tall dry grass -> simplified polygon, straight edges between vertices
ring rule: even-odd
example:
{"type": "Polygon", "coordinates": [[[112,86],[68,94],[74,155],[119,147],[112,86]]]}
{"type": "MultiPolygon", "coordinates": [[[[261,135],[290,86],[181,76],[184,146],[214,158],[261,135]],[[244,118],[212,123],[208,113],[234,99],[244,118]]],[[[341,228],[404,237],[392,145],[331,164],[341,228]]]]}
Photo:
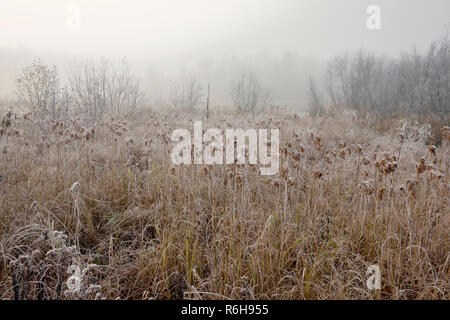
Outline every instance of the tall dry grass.
{"type": "Polygon", "coordinates": [[[447,147],[433,147],[426,128],[405,122],[383,134],[374,131],[351,113],[340,113],[314,120],[284,111],[274,111],[247,118],[229,111],[214,111],[204,126],[222,128],[280,128],[281,167],[278,176],[260,177],[257,166],[172,166],[170,159],[172,129],[193,127],[193,121],[200,118],[201,114],[183,114],[178,111],[145,109],[131,119],[108,118],[95,129],[87,128],[77,119],[49,126],[45,132],[37,130],[30,114],[13,112],[3,118],[1,127],[0,182],[0,299],[64,299],[68,298],[147,299],[449,299],[449,178],[450,152],[447,147]],[[83,271],[83,289],[76,293],[67,288],[67,267],[77,264],[83,271]],[[366,269],[373,264],[381,266],[382,290],[369,291],[366,286],[366,269]]]}

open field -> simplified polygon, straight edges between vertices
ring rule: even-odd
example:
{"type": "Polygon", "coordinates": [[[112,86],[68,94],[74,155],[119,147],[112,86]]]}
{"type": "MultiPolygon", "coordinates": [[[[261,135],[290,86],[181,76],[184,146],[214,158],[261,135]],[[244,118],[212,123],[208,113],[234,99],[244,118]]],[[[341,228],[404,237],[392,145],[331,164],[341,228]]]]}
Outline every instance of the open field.
{"type": "Polygon", "coordinates": [[[33,120],[33,114],[14,111],[2,117],[0,141],[0,299],[86,298],[138,299],[449,299],[450,161],[450,146],[444,137],[442,145],[434,146],[427,127],[400,121],[383,133],[370,129],[370,118],[358,120],[352,112],[336,112],[314,119],[284,110],[274,110],[251,117],[233,111],[213,110],[209,120],[203,119],[204,127],[231,128],[280,128],[280,172],[274,176],[261,176],[256,165],[173,166],[170,159],[172,130],[179,128],[192,129],[194,120],[200,120],[204,114],[182,112],[168,108],[147,108],[128,118],[107,117],[93,130],[75,118],[65,123],[43,124],[33,120]],[[381,290],[368,291],[366,269],[375,263],[381,268],[381,290]],[[67,281],[74,271],[66,272],[73,264],[82,270],[80,291],[74,290],[67,281]]]}

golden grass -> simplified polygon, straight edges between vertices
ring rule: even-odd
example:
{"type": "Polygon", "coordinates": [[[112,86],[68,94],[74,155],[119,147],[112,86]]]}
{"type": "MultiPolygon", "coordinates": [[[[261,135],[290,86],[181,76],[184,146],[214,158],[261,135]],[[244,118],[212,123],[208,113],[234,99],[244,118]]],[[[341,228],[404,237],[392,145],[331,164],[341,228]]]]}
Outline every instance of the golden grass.
{"type": "Polygon", "coordinates": [[[108,118],[94,130],[83,127],[81,121],[75,119],[66,124],[55,124],[39,134],[30,114],[11,114],[9,124],[2,123],[0,166],[0,253],[0,298],[68,298],[66,268],[74,263],[94,271],[84,279],[97,286],[78,295],[85,299],[102,297],[113,299],[449,299],[449,151],[444,148],[428,148],[414,132],[414,126],[403,126],[402,132],[374,132],[348,112],[313,120],[283,111],[261,114],[254,119],[229,111],[214,111],[205,126],[222,128],[280,128],[281,167],[278,175],[271,177],[260,176],[256,166],[172,166],[170,160],[170,132],[177,128],[192,128],[193,119],[201,119],[201,114],[182,114],[178,111],[145,109],[131,119],[108,118]],[[366,269],[373,264],[381,266],[382,290],[369,291],[366,286],[366,269]]]}

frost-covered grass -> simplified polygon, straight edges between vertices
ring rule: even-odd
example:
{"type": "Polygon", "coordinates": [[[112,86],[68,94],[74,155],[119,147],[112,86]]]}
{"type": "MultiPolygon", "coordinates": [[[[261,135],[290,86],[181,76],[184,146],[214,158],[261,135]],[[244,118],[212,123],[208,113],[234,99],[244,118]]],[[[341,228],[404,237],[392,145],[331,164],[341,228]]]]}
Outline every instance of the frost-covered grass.
{"type": "Polygon", "coordinates": [[[428,127],[399,121],[382,134],[369,128],[370,119],[359,120],[350,112],[339,112],[315,120],[283,111],[274,110],[250,118],[230,111],[213,110],[209,121],[203,120],[204,126],[223,128],[280,128],[281,169],[278,175],[271,177],[260,176],[257,167],[245,165],[205,166],[172,166],[170,159],[172,129],[192,128],[193,121],[201,118],[201,114],[185,114],[169,109],[143,109],[132,118],[106,118],[97,128],[85,128],[82,121],[75,118],[65,123],[37,125],[30,114],[17,112],[10,115],[10,125],[2,124],[0,164],[0,298],[36,298],[181,299],[449,299],[449,166],[450,149],[431,146],[428,127]],[[67,268],[72,264],[79,265],[81,270],[86,270],[82,292],[73,292],[67,286],[67,268]],[[382,287],[380,291],[369,291],[366,286],[366,269],[374,263],[381,267],[382,287]]]}

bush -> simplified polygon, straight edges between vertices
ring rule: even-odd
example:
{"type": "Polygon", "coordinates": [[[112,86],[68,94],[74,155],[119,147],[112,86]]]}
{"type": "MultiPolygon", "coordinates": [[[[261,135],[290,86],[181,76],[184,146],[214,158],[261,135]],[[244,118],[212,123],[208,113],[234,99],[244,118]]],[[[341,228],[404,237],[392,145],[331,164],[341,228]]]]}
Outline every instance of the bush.
{"type": "Polygon", "coordinates": [[[250,112],[254,115],[257,110],[264,109],[269,106],[271,98],[271,94],[269,90],[261,86],[261,85],[255,73],[250,72],[242,74],[237,82],[232,84],[231,97],[234,105],[239,111],[250,112]]]}
{"type": "Polygon", "coordinates": [[[143,96],[140,86],[140,81],[132,76],[128,65],[125,59],[118,62],[112,62],[106,59],[101,59],[97,62],[90,60],[78,61],[74,63],[69,78],[70,85],[75,104],[91,120],[98,122],[105,113],[121,115],[134,113],[140,100],[143,96]]]}
{"type": "Polygon", "coordinates": [[[182,107],[191,110],[200,104],[202,97],[202,91],[203,89],[194,78],[192,78],[184,83],[180,86],[176,86],[172,88],[170,96],[170,102],[176,107],[182,107]]]}
{"type": "Polygon", "coordinates": [[[46,66],[41,60],[37,59],[31,65],[24,68],[21,75],[16,80],[16,93],[18,97],[25,106],[31,109],[34,113],[38,115],[40,119],[47,118],[54,120],[59,119],[67,113],[68,103],[67,104],[68,95],[66,90],[60,87],[58,74],[55,66],[46,66]]]}

